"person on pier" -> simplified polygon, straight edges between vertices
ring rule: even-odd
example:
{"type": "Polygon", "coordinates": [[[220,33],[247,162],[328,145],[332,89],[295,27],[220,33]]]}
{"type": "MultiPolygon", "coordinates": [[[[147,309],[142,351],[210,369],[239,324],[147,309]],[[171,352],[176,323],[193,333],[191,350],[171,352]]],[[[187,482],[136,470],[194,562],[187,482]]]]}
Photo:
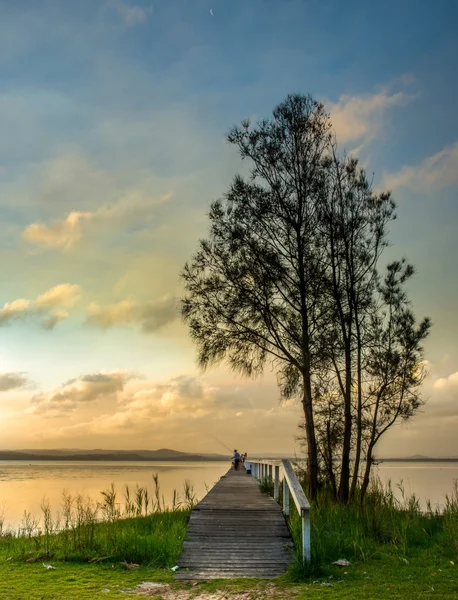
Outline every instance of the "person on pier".
{"type": "Polygon", "coordinates": [[[237,472],[239,470],[240,460],[241,462],[241,457],[240,452],[239,454],[236,448],[234,451],[233,460],[234,468],[237,472]]]}

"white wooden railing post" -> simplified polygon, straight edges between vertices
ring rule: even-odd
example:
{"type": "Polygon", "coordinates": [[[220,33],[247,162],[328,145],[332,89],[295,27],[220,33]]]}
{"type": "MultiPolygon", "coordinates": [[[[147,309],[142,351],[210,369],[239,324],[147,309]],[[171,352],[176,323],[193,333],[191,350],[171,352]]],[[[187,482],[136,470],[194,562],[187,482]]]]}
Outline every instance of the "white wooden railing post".
{"type": "Polygon", "coordinates": [[[283,511],[285,515],[285,516],[289,516],[290,513],[289,508],[289,489],[288,484],[285,477],[284,477],[283,482],[283,511]]]}
{"type": "Polygon", "coordinates": [[[294,501],[301,517],[302,525],[302,553],[304,562],[310,562],[311,558],[310,523],[310,505],[299,482],[292,466],[289,460],[282,460],[282,468],[284,476],[284,486],[289,488],[284,497],[284,510],[285,514],[289,514],[289,492],[293,497],[294,501]]]}
{"type": "Polygon", "coordinates": [[[303,560],[310,563],[311,559],[311,554],[310,523],[310,510],[302,510],[302,546],[303,560]]]}
{"type": "Polygon", "coordinates": [[[278,501],[279,495],[279,473],[280,469],[278,465],[275,465],[275,471],[274,490],[274,498],[277,502],[278,501]]]}

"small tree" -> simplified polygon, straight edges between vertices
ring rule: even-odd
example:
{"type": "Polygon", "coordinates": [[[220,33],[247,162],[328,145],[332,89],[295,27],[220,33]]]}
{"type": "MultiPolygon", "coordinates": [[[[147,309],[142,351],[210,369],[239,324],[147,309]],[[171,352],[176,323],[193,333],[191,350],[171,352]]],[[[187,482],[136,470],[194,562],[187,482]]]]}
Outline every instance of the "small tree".
{"type": "Polygon", "coordinates": [[[420,395],[420,387],[426,374],[423,362],[423,350],[421,343],[428,335],[431,323],[427,317],[417,325],[403,285],[414,273],[414,268],[403,260],[394,262],[388,265],[386,275],[382,284],[378,286],[380,297],[380,309],[372,314],[371,325],[372,339],[367,351],[364,387],[364,403],[362,407],[362,443],[365,451],[365,466],[361,489],[361,496],[363,500],[370,481],[370,472],[374,459],[374,449],[381,436],[399,419],[406,421],[414,415],[417,410],[424,402],[420,395]]]}

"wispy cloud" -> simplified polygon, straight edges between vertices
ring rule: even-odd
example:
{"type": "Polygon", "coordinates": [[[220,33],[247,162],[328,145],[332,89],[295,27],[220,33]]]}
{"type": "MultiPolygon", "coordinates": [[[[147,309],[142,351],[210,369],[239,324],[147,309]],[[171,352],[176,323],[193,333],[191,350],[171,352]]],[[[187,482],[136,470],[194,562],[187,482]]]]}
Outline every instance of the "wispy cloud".
{"type": "Polygon", "coordinates": [[[35,395],[32,399],[32,405],[26,412],[36,414],[45,414],[49,416],[57,417],[73,411],[80,405],[85,404],[89,404],[101,399],[117,400],[118,396],[124,389],[128,381],[139,378],[139,374],[120,371],[106,373],[97,373],[85,375],[79,378],[70,380],[58,387],[48,393],[42,393],[35,395]]]}
{"type": "Polygon", "coordinates": [[[81,220],[87,219],[91,213],[71,212],[65,219],[54,221],[50,226],[39,223],[34,223],[28,226],[23,234],[24,239],[28,242],[32,244],[49,248],[57,247],[70,248],[82,237],[81,226],[81,220]]]}
{"type": "Polygon", "coordinates": [[[4,392],[15,389],[20,389],[29,386],[30,382],[26,376],[25,372],[11,372],[9,373],[4,373],[0,374],[0,392],[4,392]]]}
{"type": "Polygon", "coordinates": [[[176,299],[173,295],[168,294],[156,300],[144,303],[138,303],[131,300],[127,300],[105,306],[101,306],[96,303],[90,304],[87,309],[87,323],[106,329],[119,325],[134,324],[140,325],[141,329],[146,333],[154,332],[175,319],[178,315],[176,299]]]}
{"type": "Polygon", "coordinates": [[[153,6],[144,7],[137,5],[133,5],[123,2],[120,0],[107,0],[104,7],[113,10],[121,17],[127,27],[132,27],[138,24],[143,23],[147,20],[149,15],[153,12],[153,6]]]}
{"type": "Polygon", "coordinates": [[[131,191],[117,202],[109,205],[105,205],[94,211],[80,212],[73,211],[62,219],[57,219],[49,225],[41,223],[33,223],[28,226],[23,233],[23,237],[28,243],[47,248],[58,248],[69,249],[82,239],[86,228],[93,226],[97,233],[103,226],[125,227],[137,222],[144,223],[153,218],[152,211],[153,206],[170,198],[170,194],[166,194],[157,199],[146,197],[140,192],[131,191]]]}
{"type": "Polygon", "coordinates": [[[124,230],[133,226],[149,227],[160,208],[172,195],[167,188],[147,171],[124,166],[101,164],[76,145],[71,145],[63,149],[28,172],[28,183],[18,203],[27,207],[28,213],[41,215],[39,219],[32,217],[31,222],[22,232],[23,239],[33,246],[45,249],[71,249],[87,236],[98,237],[103,230],[124,230]]]}
{"type": "Polygon", "coordinates": [[[455,372],[446,377],[443,377],[436,379],[433,385],[434,389],[439,390],[443,390],[458,389],[458,372],[455,372]]]}
{"type": "Polygon", "coordinates": [[[427,158],[417,165],[405,166],[396,173],[385,173],[383,179],[383,187],[391,189],[405,187],[417,192],[428,192],[433,189],[441,189],[458,183],[458,141],[453,145],[445,148],[432,156],[427,158]]]}
{"type": "Polygon", "coordinates": [[[366,143],[374,138],[380,131],[386,117],[386,112],[393,107],[406,105],[417,96],[403,92],[391,93],[387,88],[377,93],[359,96],[342,95],[337,102],[326,102],[326,108],[330,111],[332,124],[337,136],[337,140],[342,144],[360,142],[366,143]]]}
{"type": "Polygon", "coordinates": [[[64,320],[68,317],[68,313],[64,310],[72,307],[77,303],[80,298],[80,286],[73,284],[66,283],[57,285],[40,295],[34,300],[25,299],[21,298],[5,304],[0,310],[0,326],[6,325],[15,320],[23,319],[27,317],[31,317],[40,319],[45,329],[53,329],[56,324],[64,320]]]}

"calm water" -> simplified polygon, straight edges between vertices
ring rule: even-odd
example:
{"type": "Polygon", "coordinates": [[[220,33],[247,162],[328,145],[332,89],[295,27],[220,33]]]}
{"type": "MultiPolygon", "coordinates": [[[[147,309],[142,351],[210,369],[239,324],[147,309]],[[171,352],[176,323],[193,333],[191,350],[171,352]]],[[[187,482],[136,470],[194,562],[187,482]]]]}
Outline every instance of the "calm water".
{"type": "MultiPolygon", "coordinates": [[[[426,507],[426,503],[429,499],[433,507],[442,507],[445,502],[445,494],[450,496],[453,492],[454,484],[458,479],[458,462],[420,462],[416,463],[408,462],[388,462],[381,464],[374,468],[374,473],[378,474],[382,481],[386,482],[391,479],[393,489],[398,484],[402,483],[406,496],[413,494],[419,499],[422,507],[426,507]]],[[[399,489],[394,489],[397,497],[401,496],[399,489]]]]}
{"type": "MultiPolygon", "coordinates": [[[[0,461],[0,517],[3,513],[4,523],[12,528],[16,528],[20,523],[25,510],[37,517],[41,516],[40,504],[44,496],[48,498],[54,513],[60,510],[62,490],[67,490],[71,495],[82,494],[87,495],[96,500],[101,499],[100,492],[109,488],[113,481],[118,492],[118,501],[122,503],[124,488],[127,483],[133,492],[137,483],[141,487],[147,487],[152,497],[154,490],[152,475],[158,473],[161,492],[167,505],[171,503],[174,488],[182,496],[183,484],[186,479],[193,485],[198,500],[204,496],[207,488],[211,488],[228,469],[231,462],[99,462],[95,463],[83,462],[35,461],[31,463],[16,461],[0,461]]],[[[434,506],[443,506],[446,493],[451,494],[454,483],[458,478],[458,463],[382,463],[375,470],[383,481],[391,480],[398,497],[401,493],[396,488],[396,484],[402,481],[406,494],[415,493],[424,507],[428,498],[434,506]]]]}
{"type": "Polygon", "coordinates": [[[140,487],[147,487],[151,498],[154,494],[153,474],[157,473],[159,477],[160,491],[167,505],[171,504],[174,488],[183,499],[183,485],[186,479],[193,485],[196,496],[200,500],[206,493],[206,489],[211,488],[230,467],[230,462],[122,462],[108,461],[98,462],[74,461],[65,462],[57,461],[35,461],[31,463],[18,461],[0,461],[0,517],[3,513],[4,524],[15,529],[20,523],[25,510],[35,516],[41,516],[40,505],[43,497],[49,498],[54,515],[61,507],[62,490],[66,490],[72,495],[83,494],[97,500],[101,500],[100,491],[108,489],[113,482],[118,493],[118,502],[123,503],[125,486],[129,485],[132,494],[137,483],[140,487]]]}

